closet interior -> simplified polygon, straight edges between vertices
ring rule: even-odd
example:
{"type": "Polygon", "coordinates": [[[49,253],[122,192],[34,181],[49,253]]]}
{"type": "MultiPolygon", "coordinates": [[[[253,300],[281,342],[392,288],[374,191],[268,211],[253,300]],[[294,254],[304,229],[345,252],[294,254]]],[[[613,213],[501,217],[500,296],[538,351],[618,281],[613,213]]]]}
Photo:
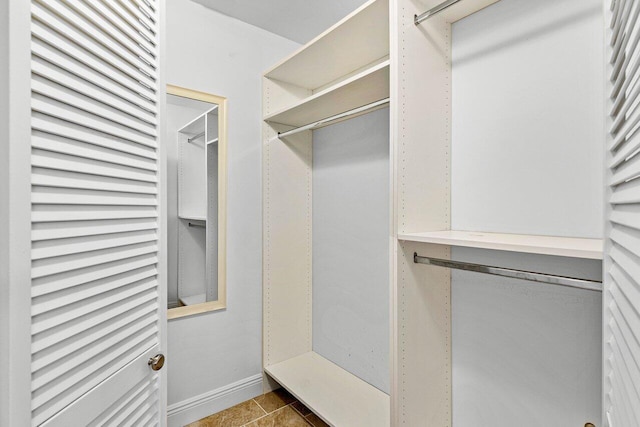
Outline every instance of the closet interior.
{"type": "MultiPolygon", "coordinates": [[[[265,377],[284,387],[331,425],[473,425],[545,425],[550,418],[560,425],[580,425],[601,420],[601,306],[604,211],[604,118],[602,5],[596,1],[451,0],[447,1],[371,0],[263,75],[263,198],[264,238],[263,279],[263,353],[265,377]],[[324,333],[322,322],[339,312],[347,288],[360,293],[366,311],[388,314],[389,387],[380,385],[324,347],[317,335],[324,333]],[[321,145],[342,142],[342,161],[335,164],[335,177],[355,175],[363,163],[351,156],[355,146],[366,154],[367,146],[348,145],[373,126],[358,121],[361,115],[389,122],[386,181],[345,182],[353,200],[343,197],[338,177],[328,193],[321,188],[328,174],[321,145]],[[368,271],[379,266],[378,254],[386,254],[388,300],[367,306],[368,271]],[[349,241],[368,224],[371,240],[354,251],[349,241]],[[334,302],[321,306],[317,298],[333,292],[334,302]],[[371,202],[371,192],[385,195],[386,204],[371,202]],[[363,211],[358,219],[351,215],[359,203],[363,211]],[[348,275],[332,274],[350,265],[348,275]],[[372,216],[388,221],[381,228],[372,216]],[[383,228],[385,239],[372,238],[383,228]],[[345,217],[344,228],[334,217],[345,217]]],[[[351,358],[360,360],[375,347],[366,339],[349,348],[351,358]]],[[[356,323],[367,317],[355,315],[343,318],[356,323]]],[[[361,330],[370,336],[382,323],[361,330]]],[[[356,300],[349,300],[353,314],[358,312],[356,300]]]]}

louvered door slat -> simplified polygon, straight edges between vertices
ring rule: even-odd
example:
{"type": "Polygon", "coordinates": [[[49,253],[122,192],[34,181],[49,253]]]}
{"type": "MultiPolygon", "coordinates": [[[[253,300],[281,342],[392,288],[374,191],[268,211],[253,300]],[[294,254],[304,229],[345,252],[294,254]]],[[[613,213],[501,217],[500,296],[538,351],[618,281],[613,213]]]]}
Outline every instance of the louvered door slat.
{"type": "Polygon", "coordinates": [[[102,357],[87,366],[78,367],[77,371],[71,372],[64,377],[64,381],[57,382],[55,386],[37,390],[32,393],[32,402],[35,424],[43,421],[56,414],[58,406],[65,407],[118,371],[117,360],[129,354],[137,348],[145,349],[153,346],[156,330],[141,332],[136,336],[114,348],[102,357]]]}
{"type": "Polygon", "coordinates": [[[101,265],[100,268],[92,268],[74,271],[42,279],[36,279],[32,280],[32,296],[34,297],[72,288],[80,285],[98,280],[102,278],[133,271],[140,268],[157,264],[157,257],[154,255],[144,255],[123,261],[119,261],[101,265]]]}
{"type": "Polygon", "coordinates": [[[113,65],[101,61],[89,52],[83,49],[73,41],[63,36],[54,30],[37,21],[32,21],[32,37],[34,46],[42,46],[35,54],[47,58],[39,53],[43,50],[51,50],[53,54],[59,52],[99,74],[111,79],[146,101],[153,107],[153,100],[154,94],[151,88],[145,85],[140,85],[138,81],[113,65]]]}
{"type": "MultiPolygon", "coordinates": [[[[151,55],[147,49],[143,49],[130,38],[128,33],[122,31],[122,27],[114,25],[112,21],[105,19],[105,17],[83,2],[78,0],[68,0],[66,3],[77,13],[81,15],[91,24],[96,27],[96,32],[100,31],[104,33],[110,34],[115,41],[128,50],[128,57],[133,58],[137,63],[136,58],[143,61],[151,70],[155,70],[154,61],[154,55],[151,55]]],[[[93,3],[99,4],[98,1],[93,3]]]]}
{"type": "Polygon", "coordinates": [[[35,371],[33,375],[32,391],[36,391],[42,387],[48,385],[65,376],[76,367],[82,365],[103,354],[120,343],[131,338],[139,329],[144,329],[148,332],[154,331],[155,325],[155,320],[152,312],[146,317],[117,330],[115,330],[93,345],[81,351],[77,351],[65,358],[57,360],[55,364],[48,366],[46,370],[42,370],[43,374],[41,376],[39,371],[35,371]]]}
{"type": "Polygon", "coordinates": [[[96,427],[104,425],[123,425],[123,421],[130,416],[137,406],[143,401],[149,398],[154,393],[157,388],[157,384],[155,382],[150,384],[145,381],[134,386],[130,392],[132,398],[130,401],[120,400],[115,403],[92,421],[87,427],[96,427]]]}
{"type": "Polygon", "coordinates": [[[109,234],[102,236],[81,237],[66,239],[62,242],[56,240],[50,241],[42,241],[34,242],[32,248],[32,260],[37,260],[57,257],[65,255],[76,254],[92,251],[115,248],[139,243],[156,241],[158,237],[155,230],[146,230],[138,232],[109,234]]]}
{"type": "Polygon", "coordinates": [[[614,168],[618,166],[623,162],[636,151],[640,148],[640,136],[637,132],[636,134],[632,136],[627,138],[626,144],[618,150],[612,158],[609,165],[610,168],[614,168]]]}
{"type": "Polygon", "coordinates": [[[89,144],[79,141],[75,141],[55,135],[43,133],[39,131],[34,131],[32,138],[32,147],[41,149],[47,151],[71,155],[87,159],[115,164],[153,172],[157,171],[157,165],[155,160],[146,158],[120,151],[110,149],[97,145],[89,144]]]}
{"type": "MultiPolygon", "coordinates": [[[[88,52],[96,56],[101,60],[111,65],[121,72],[126,74],[131,78],[146,86],[151,90],[154,86],[154,81],[152,75],[147,71],[143,71],[137,64],[129,62],[124,58],[127,56],[125,50],[118,46],[112,43],[103,44],[108,38],[100,38],[101,43],[90,37],[70,24],[54,11],[37,2],[33,2],[32,11],[34,18],[43,23],[53,30],[69,39],[73,40],[79,46],[88,52]]],[[[55,4],[61,4],[60,0],[51,2],[55,4]]]]}
{"type": "Polygon", "coordinates": [[[87,80],[78,81],[78,76],[71,73],[62,68],[54,67],[42,60],[38,58],[34,58],[32,62],[32,72],[43,78],[68,89],[73,90],[86,97],[90,97],[95,101],[107,105],[124,113],[129,116],[139,119],[148,128],[152,128],[155,117],[152,113],[140,108],[139,106],[131,105],[127,99],[122,97],[118,94],[100,87],[87,80]]]}
{"type": "Polygon", "coordinates": [[[159,424],[161,411],[159,377],[145,365],[147,358],[160,351],[160,300],[159,294],[160,206],[158,137],[159,133],[159,45],[158,10],[154,0],[140,4],[126,0],[99,2],[85,0],[31,0],[31,223],[31,391],[32,425],[52,426],[87,425],[100,418],[102,426],[159,424]]]}
{"type": "Polygon", "coordinates": [[[94,114],[99,117],[124,127],[129,127],[132,131],[152,136],[155,136],[155,128],[142,120],[139,120],[129,114],[120,111],[116,108],[103,104],[69,88],[66,88],[54,82],[35,76],[32,80],[32,90],[48,98],[54,99],[78,110],[94,114]]]}
{"type": "Polygon", "coordinates": [[[136,32],[146,40],[149,44],[155,48],[156,45],[155,40],[155,32],[151,29],[147,28],[146,26],[142,27],[139,22],[137,17],[127,9],[127,6],[115,1],[108,4],[109,8],[115,13],[124,21],[136,32]]]}
{"type": "Polygon", "coordinates": [[[31,200],[33,204],[83,204],[106,205],[141,205],[154,206],[158,203],[155,195],[125,193],[112,191],[104,192],[76,189],[58,189],[47,187],[34,187],[32,191],[32,196],[31,200]]]}
{"type": "Polygon", "coordinates": [[[136,106],[141,107],[144,111],[135,114],[142,114],[146,112],[153,114],[154,105],[146,98],[115,81],[111,77],[104,74],[104,70],[95,70],[89,65],[70,56],[57,48],[51,48],[49,44],[43,43],[36,39],[31,45],[33,57],[41,61],[55,65],[58,69],[82,78],[93,85],[111,93],[136,106]]]}
{"type": "Polygon", "coordinates": [[[603,298],[604,320],[603,336],[604,342],[604,380],[603,385],[606,427],[635,427],[640,425],[640,188],[640,135],[638,129],[640,115],[640,0],[612,0],[609,17],[612,29],[608,36],[608,49],[610,85],[610,122],[608,148],[608,183],[610,190],[608,210],[608,225],[605,264],[605,274],[603,298]]]}
{"type": "MultiPolygon", "coordinates": [[[[84,157],[80,157],[47,150],[40,150],[34,147],[33,166],[38,167],[64,171],[72,171],[78,173],[84,173],[92,175],[97,175],[153,183],[157,182],[156,172],[148,170],[126,166],[120,164],[104,162],[100,160],[94,160],[84,157]]],[[[59,145],[58,151],[62,150],[65,146],[59,145]]]]}
{"type": "MultiPolygon", "coordinates": [[[[108,5],[98,2],[89,2],[88,6],[92,7],[93,9],[113,25],[117,27],[120,32],[146,51],[151,56],[151,60],[157,56],[157,52],[154,44],[140,34],[140,32],[133,29],[130,24],[122,15],[116,11],[121,10],[115,1],[108,5]]],[[[77,0],[73,3],[79,3],[77,0]]],[[[87,4],[86,0],[82,2],[87,4]]]]}
{"type": "Polygon", "coordinates": [[[32,278],[38,278],[80,269],[97,266],[119,260],[128,259],[133,257],[157,252],[158,248],[154,241],[142,243],[131,244],[117,248],[113,248],[101,250],[89,251],[84,253],[60,256],[54,258],[50,258],[32,261],[32,278]]]}
{"type": "MultiPolygon", "coordinates": [[[[34,112],[32,120],[32,127],[34,135],[38,136],[42,134],[49,135],[48,139],[52,139],[52,137],[60,137],[68,142],[66,144],[75,144],[79,143],[87,150],[96,150],[96,147],[107,148],[112,151],[125,153],[140,158],[139,161],[147,160],[156,164],[157,157],[154,148],[117,138],[107,134],[99,133],[95,130],[89,130],[85,127],[68,122],[64,122],[53,117],[44,115],[34,112]]],[[[62,146],[59,143],[47,145],[62,146]]]]}
{"type": "Polygon", "coordinates": [[[34,205],[32,208],[32,222],[36,223],[49,222],[66,222],[96,220],[103,220],[155,218],[157,215],[156,207],[152,206],[108,206],[100,205],[96,206],[86,205],[34,205]]]}
{"type": "Polygon", "coordinates": [[[157,193],[157,189],[154,183],[127,180],[125,179],[77,173],[52,169],[34,168],[32,176],[32,184],[43,187],[66,188],[74,188],[86,190],[91,190],[121,192],[153,195],[157,193]]]}
{"type": "Polygon", "coordinates": [[[42,5],[62,18],[65,22],[70,24],[94,41],[135,68],[139,68],[144,73],[150,75],[156,71],[153,65],[153,58],[144,58],[144,56],[148,56],[145,51],[135,47],[133,44],[124,42],[120,32],[114,27],[108,24],[89,9],[82,6],[82,4],[72,1],[68,1],[62,2],[58,0],[38,0],[42,5]],[[131,50],[138,51],[138,55],[133,54],[131,50]],[[90,13],[82,13],[86,11],[90,13]]]}
{"type": "MultiPolygon", "coordinates": [[[[44,369],[53,364],[78,352],[83,352],[86,348],[101,342],[102,338],[130,324],[135,323],[146,316],[152,316],[159,306],[152,304],[142,305],[137,311],[122,313],[110,319],[108,325],[104,323],[83,331],[75,336],[77,345],[77,348],[71,348],[60,343],[52,345],[42,350],[35,354],[32,364],[32,372],[36,372],[44,369]]],[[[144,382],[148,382],[147,378],[144,382]]]]}
{"type": "Polygon", "coordinates": [[[54,117],[73,124],[78,125],[129,141],[135,143],[151,147],[156,148],[155,139],[135,131],[128,127],[122,126],[114,122],[99,116],[90,115],[90,113],[47,97],[37,94],[32,95],[32,110],[54,117]]]}
{"type": "Polygon", "coordinates": [[[124,219],[116,219],[109,221],[73,221],[47,222],[37,223],[33,225],[32,234],[32,240],[36,241],[84,236],[93,236],[130,231],[148,230],[157,228],[157,222],[155,218],[146,218],[132,219],[126,218],[124,219]]]}

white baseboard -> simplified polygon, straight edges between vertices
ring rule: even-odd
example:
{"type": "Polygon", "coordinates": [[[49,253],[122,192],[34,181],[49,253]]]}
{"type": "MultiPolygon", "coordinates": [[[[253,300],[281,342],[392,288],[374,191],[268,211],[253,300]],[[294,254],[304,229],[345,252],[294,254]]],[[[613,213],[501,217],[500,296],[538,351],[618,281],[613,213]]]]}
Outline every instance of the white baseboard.
{"type": "Polygon", "coordinates": [[[171,405],[167,408],[167,423],[168,427],[180,427],[245,401],[262,394],[263,390],[262,385],[263,378],[261,373],[239,381],[171,405]]]}

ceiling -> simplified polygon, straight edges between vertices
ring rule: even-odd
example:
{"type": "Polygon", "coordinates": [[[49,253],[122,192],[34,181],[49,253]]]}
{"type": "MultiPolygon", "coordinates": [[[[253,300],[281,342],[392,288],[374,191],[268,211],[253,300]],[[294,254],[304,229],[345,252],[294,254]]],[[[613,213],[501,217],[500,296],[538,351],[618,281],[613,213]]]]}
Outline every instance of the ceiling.
{"type": "Polygon", "coordinates": [[[302,44],[306,43],[348,14],[367,0],[194,0],[194,1],[223,14],[243,21],[302,44]]]}

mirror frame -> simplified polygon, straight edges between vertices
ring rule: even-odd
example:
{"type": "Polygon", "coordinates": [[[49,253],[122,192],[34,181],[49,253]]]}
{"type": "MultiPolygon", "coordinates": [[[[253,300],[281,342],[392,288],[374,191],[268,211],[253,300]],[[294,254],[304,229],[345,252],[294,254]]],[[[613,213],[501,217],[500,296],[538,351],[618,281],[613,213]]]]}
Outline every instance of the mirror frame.
{"type": "Polygon", "coordinates": [[[226,267],[227,231],[227,98],[207,93],[167,84],[164,102],[166,102],[166,95],[172,95],[219,105],[218,106],[218,232],[218,299],[214,301],[168,309],[167,316],[168,320],[214,311],[226,309],[226,267]]]}

